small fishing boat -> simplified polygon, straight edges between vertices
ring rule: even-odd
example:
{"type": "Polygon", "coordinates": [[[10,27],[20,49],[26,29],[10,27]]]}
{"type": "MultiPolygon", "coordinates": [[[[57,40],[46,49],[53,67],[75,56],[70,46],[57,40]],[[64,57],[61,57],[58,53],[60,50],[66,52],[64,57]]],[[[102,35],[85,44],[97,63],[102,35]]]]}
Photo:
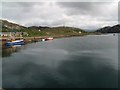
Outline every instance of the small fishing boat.
{"type": "Polygon", "coordinates": [[[53,38],[51,37],[47,38],[44,38],[40,41],[46,41],[53,40],[53,38]]]}
{"type": "Polygon", "coordinates": [[[7,42],[6,45],[6,46],[10,46],[19,45],[24,45],[24,40],[22,39],[20,40],[16,40],[7,42]]]}
{"type": "Polygon", "coordinates": [[[51,37],[47,38],[45,39],[47,40],[53,40],[53,38],[51,37]]]}

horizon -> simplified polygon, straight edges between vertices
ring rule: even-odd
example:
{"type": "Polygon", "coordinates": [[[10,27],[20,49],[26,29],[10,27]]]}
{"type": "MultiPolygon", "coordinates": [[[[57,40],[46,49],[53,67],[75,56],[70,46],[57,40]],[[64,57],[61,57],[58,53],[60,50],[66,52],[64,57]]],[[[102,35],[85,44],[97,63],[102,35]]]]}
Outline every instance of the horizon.
{"type": "MultiPolygon", "coordinates": [[[[114,25],[108,26],[103,26],[96,29],[87,29],[76,27],[73,26],[72,28],[77,28],[82,29],[86,31],[93,31],[106,27],[112,27],[118,25],[120,25],[119,23],[114,25]]],[[[9,21],[7,22],[15,24],[28,28],[29,27],[34,27],[32,26],[28,26],[22,25],[18,23],[5,19],[0,19],[0,20],[9,21]]],[[[72,27],[70,26],[61,26],[63,25],[59,26],[45,26],[37,25],[39,26],[35,25],[37,26],[33,25],[36,27],[47,27],[51,28],[58,27],[72,27]]]]}
{"type": "Polygon", "coordinates": [[[56,27],[60,26],[73,27],[84,29],[96,30],[97,29],[108,26],[113,26],[118,24],[118,2],[57,2],[53,1],[55,2],[2,2],[2,20],[6,20],[20,25],[28,27],[33,26],[41,26],[56,27]],[[106,9],[104,9],[105,7],[106,9]],[[105,10],[107,9],[107,11],[105,10]],[[12,13],[9,13],[10,12],[12,13]]]}

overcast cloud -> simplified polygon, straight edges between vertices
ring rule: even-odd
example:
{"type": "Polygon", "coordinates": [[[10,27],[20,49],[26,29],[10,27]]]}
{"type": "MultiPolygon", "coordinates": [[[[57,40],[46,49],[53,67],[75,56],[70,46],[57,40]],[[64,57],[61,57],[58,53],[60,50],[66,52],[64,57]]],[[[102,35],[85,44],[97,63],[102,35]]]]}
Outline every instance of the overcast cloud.
{"type": "Polygon", "coordinates": [[[10,21],[15,22],[22,25],[31,26],[35,25],[40,26],[61,26],[65,25],[66,26],[77,27],[87,29],[94,29],[110,25],[114,25],[118,24],[118,3],[116,2],[3,2],[2,5],[2,19],[6,19],[10,21]]]}

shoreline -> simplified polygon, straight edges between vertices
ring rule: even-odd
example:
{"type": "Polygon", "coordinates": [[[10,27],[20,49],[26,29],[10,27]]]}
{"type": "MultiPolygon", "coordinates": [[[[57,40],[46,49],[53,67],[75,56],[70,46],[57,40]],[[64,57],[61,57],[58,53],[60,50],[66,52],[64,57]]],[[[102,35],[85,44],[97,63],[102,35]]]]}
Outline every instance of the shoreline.
{"type": "MultiPolygon", "coordinates": [[[[88,35],[102,35],[99,33],[97,34],[87,34],[73,35],[66,35],[52,36],[42,36],[28,37],[15,37],[15,40],[19,39],[23,39],[25,43],[26,44],[36,42],[42,41],[42,39],[49,38],[49,37],[53,37],[55,39],[63,38],[74,37],[82,37],[88,35]]],[[[0,44],[2,47],[3,50],[6,46],[5,45],[5,43],[11,40],[7,40],[10,38],[6,37],[2,37],[0,41],[0,44]]]]}

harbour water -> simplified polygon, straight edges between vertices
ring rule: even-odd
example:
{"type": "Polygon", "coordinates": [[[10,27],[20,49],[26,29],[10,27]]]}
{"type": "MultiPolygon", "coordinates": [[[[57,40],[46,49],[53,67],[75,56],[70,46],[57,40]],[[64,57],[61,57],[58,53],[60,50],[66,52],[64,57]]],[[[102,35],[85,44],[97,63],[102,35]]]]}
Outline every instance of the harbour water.
{"type": "Polygon", "coordinates": [[[118,35],[113,36],[112,34],[108,35],[98,35],[79,37],[62,38],[53,40],[52,41],[38,42],[29,44],[19,47],[15,47],[2,50],[2,73],[3,75],[2,80],[3,88],[117,88],[118,86],[118,35]]]}

